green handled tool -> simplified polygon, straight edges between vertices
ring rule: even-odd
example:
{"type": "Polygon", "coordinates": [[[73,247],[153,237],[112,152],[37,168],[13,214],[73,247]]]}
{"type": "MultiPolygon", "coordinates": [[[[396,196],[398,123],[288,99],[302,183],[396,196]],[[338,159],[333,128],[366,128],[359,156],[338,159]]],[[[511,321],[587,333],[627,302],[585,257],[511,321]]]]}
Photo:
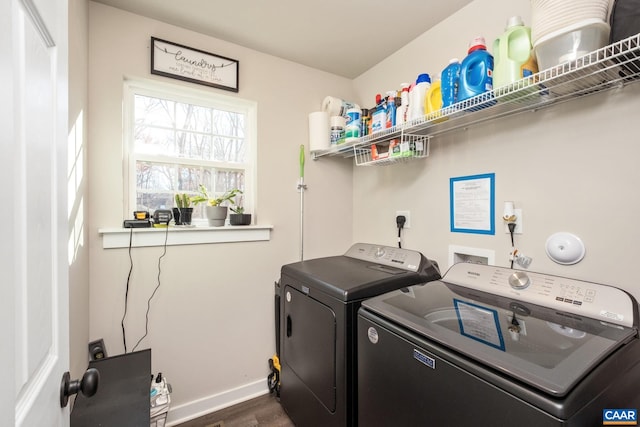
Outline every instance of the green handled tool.
{"type": "Polygon", "coordinates": [[[299,163],[300,170],[299,181],[297,188],[300,193],[300,260],[303,261],[304,257],[304,192],[307,187],[304,183],[304,169],[305,159],[304,146],[302,143],[300,146],[299,163]]]}

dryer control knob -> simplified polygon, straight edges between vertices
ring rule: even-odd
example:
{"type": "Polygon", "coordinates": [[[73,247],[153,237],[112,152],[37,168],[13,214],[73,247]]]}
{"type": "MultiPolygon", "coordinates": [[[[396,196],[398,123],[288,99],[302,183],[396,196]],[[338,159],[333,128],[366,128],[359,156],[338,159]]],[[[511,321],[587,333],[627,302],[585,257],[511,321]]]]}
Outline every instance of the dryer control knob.
{"type": "Polygon", "coordinates": [[[384,256],[385,254],[385,252],[384,248],[380,247],[377,247],[376,249],[375,256],[376,258],[380,258],[384,256]]]}
{"type": "Polygon", "coordinates": [[[530,284],[530,280],[527,274],[523,272],[519,271],[512,274],[509,278],[509,283],[512,288],[517,290],[521,290],[527,288],[530,284]]]}

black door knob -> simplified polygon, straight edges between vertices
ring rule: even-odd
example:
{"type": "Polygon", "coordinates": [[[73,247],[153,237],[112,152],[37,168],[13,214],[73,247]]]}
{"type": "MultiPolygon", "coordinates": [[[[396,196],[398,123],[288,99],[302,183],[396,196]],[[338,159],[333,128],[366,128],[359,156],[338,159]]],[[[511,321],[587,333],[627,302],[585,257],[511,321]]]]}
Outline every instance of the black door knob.
{"type": "Polygon", "coordinates": [[[84,374],[81,380],[70,380],[70,374],[68,371],[63,374],[60,390],[60,399],[61,409],[67,406],[69,397],[81,391],[84,396],[89,397],[93,396],[97,392],[99,383],[100,375],[98,370],[94,368],[89,368],[84,374]]]}

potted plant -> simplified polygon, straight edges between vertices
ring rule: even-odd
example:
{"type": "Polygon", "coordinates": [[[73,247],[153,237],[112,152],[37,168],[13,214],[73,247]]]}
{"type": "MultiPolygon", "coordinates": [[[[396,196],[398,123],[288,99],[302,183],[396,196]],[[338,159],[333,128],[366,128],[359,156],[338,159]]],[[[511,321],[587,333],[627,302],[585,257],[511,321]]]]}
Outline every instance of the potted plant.
{"type": "Polygon", "coordinates": [[[234,207],[230,207],[230,211],[234,212],[229,215],[230,225],[251,225],[251,214],[244,213],[244,207],[240,206],[236,206],[234,207]]]}
{"type": "Polygon", "coordinates": [[[173,212],[176,225],[191,225],[193,207],[191,207],[191,198],[185,193],[180,194],[175,195],[176,208],[173,208],[173,212]]]}
{"type": "Polygon", "coordinates": [[[202,183],[199,186],[199,193],[195,196],[191,197],[191,202],[195,205],[202,203],[206,203],[205,208],[205,213],[208,220],[209,226],[223,226],[226,219],[228,207],[221,205],[226,202],[231,204],[235,204],[235,197],[243,192],[238,189],[229,190],[217,197],[211,197],[206,187],[202,183]]]}

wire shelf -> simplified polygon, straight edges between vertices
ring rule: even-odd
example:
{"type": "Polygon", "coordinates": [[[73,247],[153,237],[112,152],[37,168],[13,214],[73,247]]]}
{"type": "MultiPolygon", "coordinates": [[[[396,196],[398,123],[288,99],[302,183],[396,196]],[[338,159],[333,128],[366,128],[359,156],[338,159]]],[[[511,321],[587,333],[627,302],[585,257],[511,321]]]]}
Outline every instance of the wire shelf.
{"type": "MultiPolygon", "coordinates": [[[[363,155],[375,144],[413,135],[430,137],[502,117],[546,107],[615,88],[640,81],[640,33],[628,38],[604,47],[576,59],[539,72],[516,82],[473,97],[406,123],[356,140],[348,144],[313,153],[314,159],[324,156],[339,155],[345,157],[356,156],[356,164],[363,165],[375,162],[358,162],[358,155],[362,151],[363,155]]],[[[393,157],[383,163],[390,163],[402,160],[402,157],[393,157]]]]}
{"type": "Polygon", "coordinates": [[[430,144],[430,136],[414,135],[403,135],[399,138],[396,138],[361,147],[353,147],[355,160],[357,166],[386,165],[401,162],[405,162],[414,159],[428,157],[430,144]]]}

